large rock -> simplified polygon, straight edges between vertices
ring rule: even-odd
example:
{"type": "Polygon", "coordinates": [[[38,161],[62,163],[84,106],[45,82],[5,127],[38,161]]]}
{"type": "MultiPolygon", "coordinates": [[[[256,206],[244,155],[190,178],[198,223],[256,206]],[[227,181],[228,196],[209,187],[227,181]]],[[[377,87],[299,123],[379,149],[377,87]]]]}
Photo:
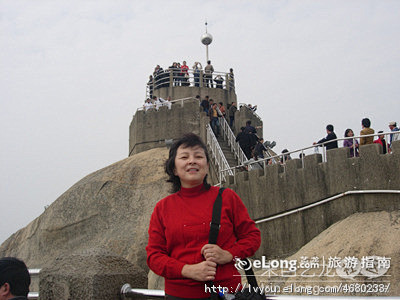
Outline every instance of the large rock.
{"type": "Polygon", "coordinates": [[[81,253],[77,253],[58,258],[45,266],[40,273],[40,300],[66,300],[70,299],[79,300],[93,299],[100,300],[121,299],[119,298],[121,287],[126,283],[130,283],[133,287],[147,284],[147,278],[138,272],[138,266],[135,267],[126,260],[120,257],[110,254],[102,250],[92,249],[81,253]]]}
{"type": "Polygon", "coordinates": [[[165,181],[166,177],[163,168],[163,164],[168,154],[168,150],[159,148],[134,155],[95,172],[85,177],[70,188],[46,209],[44,213],[24,228],[15,233],[0,246],[0,256],[15,256],[24,260],[30,268],[41,268],[46,262],[58,257],[87,249],[101,248],[113,254],[124,258],[147,274],[147,269],[145,255],[145,247],[147,243],[147,229],[151,213],[157,201],[168,194],[170,187],[165,181]]]}
{"type": "MultiPolygon", "coordinates": [[[[399,248],[400,236],[400,210],[390,212],[386,211],[354,214],[328,228],[304,246],[295,254],[287,258],[287,261],[296,260],[298,269],[294,273],[285,268],[278,268],[272,272],[261,270],[256,271],[259,281],[268,287],[279,287],[276,291],[280,290],[279,294],[293,295],[294,294],[313,295],[340,296],[400,296],[400,252],[399,248]],[[342,266],[351,261],[354,257],[361,261],[363,257],[367,258],[374,256],[385,257],[386,261],[390,260],[386,273],[380,273],[376,264],[361,270],[361,264],[352,268],[329,268],[329,258],[336,258],[347,259],[342,266]],[[316,288],[327,287],[338,287],[341,286],[341,290],[332,289],[328,292],[322,292],[316,288]],[[315,264],[307,266],[307,261],[311,262],[314,257],[319,259],[319,267],[315,264]],[[298,267],[302,261],[304,267],[298,267]],[[323,259],[326,265],[323,267],[323,259]],[[305,287],[311,287],[308,291],[305,287]],[[297,292],[293,289],[297,287],[297,292]],[[386,291],[388,284],[390,285],[386,291]],[[287,290],[284,292],[285,286],[287,290]]],[[[378,262],[378,257],[372,261],[378,262]]]]}

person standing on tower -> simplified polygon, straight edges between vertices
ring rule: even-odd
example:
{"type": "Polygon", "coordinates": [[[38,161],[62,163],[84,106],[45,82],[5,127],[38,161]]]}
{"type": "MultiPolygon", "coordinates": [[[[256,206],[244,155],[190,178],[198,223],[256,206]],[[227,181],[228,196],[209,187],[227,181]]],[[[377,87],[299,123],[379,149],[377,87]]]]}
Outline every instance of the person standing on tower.
{"type": "Polygon", "coordinates": [[[395,141],[400,140],[400,136],[399,129],[397,126],[397,123],[393,121],[389,123],[389,129],[392,130],[390,131],[395,133],[390,134],[390,140],[389,147],[389,151],[391,151],[392,146],[392,142],[395,141]]]}
{"type": "Polygon", "coordinates": [[[230,68],[230,73],[228,75],[229,87],[229,91],[233,91],[235,90],[235,86],[234,77],[233,68],[230,68]]]}
{"type": "MultiPolygon", "coordinates": [[[[370,119],[366,118],[365,118],[361,120],[362,129],[360,132],[360,136],[364,135],[368,135],[373,134],[375,133],[373,129],[371,127],[370,129],[371,123],[370,119]]],[[[373,136],[369,136],[367,137],[361,137],[360,140],[360,146],[368,144],[373,144],[373,136]]]]}
{"type": "Polygon", "coordinates": [[[183,66],[182,64],[181,68],[182,79],[181,77],[182,84],[180,85],[185,86],[189,86],[189,76],[188,72],[189,68],[186,64],[186,61],[183,61],[183,66]]]}
{"type": "Polygon", "coordinates": [[[205,68],[204,80],[205,84],[206,87],[210,87],[213,88],[212,74],[214,71],[214,69],[212,65],[210,60],[208,60],[207,65],[205,68]]]}
{"type": "Polygon", "coordinates": [[[235,116],[236,110],[237,112],[237,107],[235,102],[232,102],[232,104],[229,109],[229,124],[231,128],[233,127],[235,116]]]}
{"type": "Polygon", "coordinates": [[[147,84],[149,93],[149,97],[152,98],[153,96],[154,80],[152,75],[150,75],[149,78],[149,80],[147,84]]]}
{"type": "Polygon", "coordinates": [[[200,62],[195,62],[193,66],[194,79],[194,83],[195,87],[200,87],[200,73],[202,69],[202,66],[200,62]]]}
{"type": "Polygon", "coordinates": [[[326,142],[332,140],[334,141],[327,143],[322,146],[326,146],[326,150],[335,149],[333,148],[338,148],[337,137],[335,133],[334,132],[334,126],[330,124],[326,126],[327,137],[321,139],[317,142],[314,142],[313,145],[321,144],[326,142]]]}

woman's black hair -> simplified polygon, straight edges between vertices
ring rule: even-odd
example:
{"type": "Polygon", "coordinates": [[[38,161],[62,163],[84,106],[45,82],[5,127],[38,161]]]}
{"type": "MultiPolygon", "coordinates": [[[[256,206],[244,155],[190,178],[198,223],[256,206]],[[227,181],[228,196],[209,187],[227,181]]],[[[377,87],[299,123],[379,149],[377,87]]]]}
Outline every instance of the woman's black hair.
{"type": "MultiPolygon", "coordinates": [[[[203,142],[200,137],[193,133],[187,133],[174,143],[170,149],[169,153],[169,157],[165,163],[165,171],[169,177],[166,182],[172,182],[172,192],[174,193],[180,190],[181,186],[181,182],[179,177],[174,174],[175,166],[175,160],[177,153],[178,147],[183,146],[184,148],[200,146],[204,150],[208,164],[209,160],[209,157],[206,145],[203,142]]],[[[204,186],[207,190],[210,188],[210,184],[207,183],[207,174],[203,180],[204,186]]]]}
{"type": "Polygon", "coordinates": [[[345,132],[344,137],[348,137],[349,132],[353,130],[349,128],[345,130],[345,132]]]}

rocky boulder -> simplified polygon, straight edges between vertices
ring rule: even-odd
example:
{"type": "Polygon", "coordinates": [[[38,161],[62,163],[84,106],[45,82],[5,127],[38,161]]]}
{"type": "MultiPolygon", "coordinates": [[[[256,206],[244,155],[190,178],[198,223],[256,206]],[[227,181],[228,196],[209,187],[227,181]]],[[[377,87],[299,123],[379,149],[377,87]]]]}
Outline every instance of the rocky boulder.
{"type": "MultiPolygon", "coordinates": [[[[258,281],[273,293],[288,295],[298,294],[305,295],[346,296],[400,296],[400,251],[399,247],[400,235],[400,210],[389,212],[384,211],[365,213],[356,213],[332,225],[300,249],[296,254],[284,259],[284,261],[297,261],[297,270],[289,272],[288,268],[279,267],[274,270],[260,269],[256,272],[258,281]],[[340,263],[335,267],[333,261],[340,258],[340,263]]],[[[277,264],[280,259],[267,259],[270,265],[277,264]]]]}
{"type": "Polygon", "coordinates": [[[127,158],[95,172],[85,177],[70,188],[45,210],[43,214],[37,218],[24,228],[15,233],[0,246],[0,256],[15,256],[24,260],[30,268],[42,268],[46,263],[58,257],[88,249],[99,248],[126,259],[147,275],[145,248],[147,241],[147,230],[151,213],[157,201],[166,196],[170,188],[169,184],[165,182],[166,177],[163,168],[163,164],[168,155],[168,150],[157,148],[127,158]]]}

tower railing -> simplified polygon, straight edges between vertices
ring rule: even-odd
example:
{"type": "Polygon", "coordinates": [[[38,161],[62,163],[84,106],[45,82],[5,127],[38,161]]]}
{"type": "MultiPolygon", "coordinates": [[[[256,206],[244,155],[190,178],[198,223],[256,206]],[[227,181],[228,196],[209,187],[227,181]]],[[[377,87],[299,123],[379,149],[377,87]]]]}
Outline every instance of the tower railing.
{"type": "Polygon", "coordinates": [[[210,153],[214,159],[215,160],[215,164],[217,168],[217,172],[219,175],[219,181],[220,183],[226,181],[227,174],[228,175],[233,176],[234,174],[232,170],[230,170],[230,167],[222,150],[209,124],[207,124],[206,127],[206,133],[207,145],[208,145],[210,149],[210,153]],[[227,170],[225,169],[229,169],[229,171],[225,172],[221,172],[221,170],[227,170]]]}
{"type": "Polygon", "coordinates": [[[211,74],[207,74],[202,70],[189,69],[184,72],[179,69],[171,69],[169,68],[159,73],[154,76],[152,81],[148,80],[146,87],[146,99],[152,97],[154,90],[165,87],[177,87],[181,86],[192,87],[203,87],[216,88],[234,91],[235,89],[233,74],[219,71],[215,71],[211,74]]]}
{"type": "MultiPolygon", "coordinates": [[[[169,100],[161,98],[157,98],[160,99],[162,99],[163,102],[156,103],[152,103],[150,104],[152,105],[147,108],[144,107],[144,105],[141,107],[137,108],[137,111],[141,111],[143,110],[148,111],[146,110],[152,109],[159,110],[161,106],[166,106],[170,109],[173,104],[179,104],[183,107],[184,106],[184,102],[190,100],[198,100],[194,97],[184,97],[186,98],[182,98],[174,100],[169,101],[169,100]]],[[[199,101],[198,101],[199,103],[201,102],[199,101]]]]}
{"type": "Polygon", "coordinates": [[[261,121],[262,121],[261,117],[255,112],[254,108],[250,108],[249,105],[248,105],[244,103],[239,103],[239,109],[240,107],[244,107],[246,108],[252,112],[256,118],[257,118],[261,121]]]}

